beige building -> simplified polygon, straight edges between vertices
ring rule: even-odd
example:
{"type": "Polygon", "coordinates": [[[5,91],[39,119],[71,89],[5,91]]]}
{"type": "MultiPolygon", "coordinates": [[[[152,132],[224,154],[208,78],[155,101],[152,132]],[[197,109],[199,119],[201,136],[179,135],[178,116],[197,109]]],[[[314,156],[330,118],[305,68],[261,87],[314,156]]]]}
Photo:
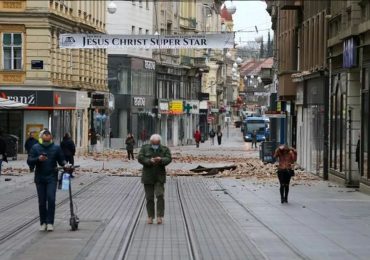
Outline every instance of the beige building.
{"type": "MultiPolygon", "coordinates": [[[[35,1],[9,0],[0,2],[0,95],[29,105],[25,110],[5,111],[0,111],[0,121],[6,123],[2,125],[6,132],[16,135],[20,138],[19,144],[20,150],[29,131],[37,131],[45,127],[50,128],[54,134],[56,144],[60,141],[65,132],[71,133],[79,150],[86,150],[88,141],[87,137],[88,129],[94,126],[94,115],[90,108],[90,96],[95,92],[107,92],[107,58],[105,50],[69,49],[62,49],[58,47],[59,35],[63,33],[105,33],[106,1],[35,1]]],[[[100,104],[102,109],[105,104],[100,104]]]]}

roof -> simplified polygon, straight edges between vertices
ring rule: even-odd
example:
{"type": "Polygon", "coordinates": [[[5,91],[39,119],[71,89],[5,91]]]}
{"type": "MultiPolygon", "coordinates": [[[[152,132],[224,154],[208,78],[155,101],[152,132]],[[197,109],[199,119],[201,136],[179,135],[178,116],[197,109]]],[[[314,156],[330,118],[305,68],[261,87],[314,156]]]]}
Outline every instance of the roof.
{"type": "Polygon", "coordinates": [[[253,75],[258,75],[263,68],[267,68],[269,69],[273,67],[273,57],[269,57],[271,58],[259,59],[260,60],[252,59],[248,60],[241,64],[240,70],[240,74],[243,76],[248,75],[246,76],[253,75]]]}

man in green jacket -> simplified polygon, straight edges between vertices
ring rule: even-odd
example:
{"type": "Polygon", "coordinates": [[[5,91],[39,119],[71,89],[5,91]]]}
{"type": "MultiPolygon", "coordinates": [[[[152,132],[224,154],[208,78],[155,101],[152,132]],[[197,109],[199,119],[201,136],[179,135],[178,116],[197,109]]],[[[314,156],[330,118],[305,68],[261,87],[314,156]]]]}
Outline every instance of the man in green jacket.
{"type": "Polygon", "coordinates": [[[142,181],[144,187],[146,199],[147,204],[146,205],[148,216],[148,224],[152,224],[155,216],[155,204],[154,197],[158,198],[157,199],[157,224],[162,224],[164,213],[165,204],[164,199],[164,185],[166,181],[166,171],[165,166],[171,163],[172,160],[170,151],[168,147],[161,145],[161,136],[157,134],[153,134],[150,139],[150,144],[143,145],[139,153],[138,158],[139,163],[143,164],[142,181]]]}

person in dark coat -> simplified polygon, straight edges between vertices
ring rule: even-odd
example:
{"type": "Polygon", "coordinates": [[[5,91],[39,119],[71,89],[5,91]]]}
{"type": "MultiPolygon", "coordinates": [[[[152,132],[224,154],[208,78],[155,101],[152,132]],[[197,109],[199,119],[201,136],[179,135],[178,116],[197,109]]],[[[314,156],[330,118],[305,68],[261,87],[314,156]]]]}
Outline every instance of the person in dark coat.
{"type": "Polygon", "coordinates": [[[257,148],[257,132],[258,131],[254,130],[251,135],[252,143],[252,149],[254,145],[255,148],[257,148]]]}
{"type": "Polygon", "coordinates": [[[40,231],[53,231],[54,220],[55,216],[55,204],[57,184],[58,177],[57,164],[63,166],[66,164],[62,150],[59,146],[53,143],[51,134],[49,130],[45,130],[42,135],[42,143],[35,144],[31,149],[27,162],[30,167],[35,167],[35,182],[37,190],[40,219],[40,231]]]}
{"type": "Polygon", "coordinates": [[[30,152],[32,147],[37,143],[38,143],[38,141],[35,137],[35,132],[33,131],[29,133],[29,136],[25,143],[25,146],[24,146],[27,153],[28,155],[30,152]]]}
{"type": "Polygon", "coordinates": [[[5,162],[7,162],[7,145],[5,140],[4,139],[2,130],[0,128],[0,176],[1,174],[2,164],[3,160],[5,162]]]}
{"type": "Polygon", "coordinates": [[[163,219],[164,215],[165,206],[164,195],[164,185],[166,181],[166,171],[165,167],[171,163],[172,159],[170,150],[168,147],[161,145],[161,135],[155,134],[150,137],[150,144],[143,145],[139,153],[138,158],[139,163],[143,165],[142,177],[141,179],[144,186],[145,193],[147,205],[146,203],[148,218],[147,224],[152,224],[155,216],[155,196],[157,199],[157,205],[156,210],[157,220],[157,224],[162,224],[163,219]]]}
{"type": "Polygon", "coordinates": [[[125,142],[128,155],[128,159],[132,158],[133,161],[134,159],[134,155],[133,151],[134,151],[135,140],[132,134],[130,132],[127,137],[125,142]]]}
{"type": "Polygon", "coordinates": [[[360,157],[360,143],[361,145],[360,141],[360,137],[359,136],[358,141],[356,147],[356,160],[355,160],[358,164],[358,168],[360,172],[361,167],[360,166],[361,162],[360,157]]]}
{"type": "Polygon", "coordinates": [[[217,137],[218,145],[221,145],[222,137],[223,135],[221,129],[219,128],[217,132],[217,137]]]}
{"type": "MultiPolygon", "coordinates": [[[[26,151],[29,156],[31,149],[33,146],[34,145],[38,143],[38,141],[35,137],[35,132],[33,131],[29,133],[29,136],[25,143],[25,147],[24,145],[26,151]]],[[[33,172],[34,170],[34,168],[32,167],[30,167],[30,172],[33,172]]]]}
{"type": "Polygon", "coordinates": [[[94,128],[93,128],[89,130],[89,135],[88,135],[90,143],[90,151],[91,153],[96,152],[97,138],[97,133],[96,133],[94,128]]]}
{"type": "Polygon", "coordinates": [[[209,133],[209,134],[211,141],[211,145],[214,145],[214,139],[216,135],[216,134],[212,128],[210,132],[209,133]]]}
{"type": "Polygon", "coordinates": [[[75,145],[69,133],[66,133],[63,138],[63,140],[60,145],[64,155],[66,162],[72,165],[74,165],[74,157],[76,150],[75,145]]]}

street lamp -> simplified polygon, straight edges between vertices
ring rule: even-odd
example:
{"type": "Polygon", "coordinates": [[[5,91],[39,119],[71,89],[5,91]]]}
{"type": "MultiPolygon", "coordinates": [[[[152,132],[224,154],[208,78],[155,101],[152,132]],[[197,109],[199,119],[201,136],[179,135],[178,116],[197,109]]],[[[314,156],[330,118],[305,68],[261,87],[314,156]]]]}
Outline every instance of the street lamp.
{"type": "Polygon", "coordinates": [[[227,50],[226,57],[226,58],[231,59],[232,58],[232,54],[228,51],[227,50]]]}
{"type": "Polygon", "coordinates": [[[154,35],[157,36],[159,36],[160,35],[158,31],[155,31],[154,35]]]}
{"type": "Polygon", "coordinates": [[[237,71],[237,69],[236,68],[232,68],[231,72],[232,70],[232,73],[236,73],[237,71]]]}
{"type": "Polygon", "coordinates": [[[237,69],[238,67],[238,63],[236,62],[233,63],[233,68],[237,69]]]}
{"type": "Polygon", "coordinates": [[[242,62],[243,61],[241,57],[237,57],[236,61],[237,65],[240,65],[242,62]]]}
{"type": "Polygon", "coordinates": [[[236,14],[235,13],[237,9],[235,5],[234,5],[232,1],[226,1],[225,4],[227,10],[230,15],[236,14]]]}
{"type": "Polygon", "coordinates": [[[107,7],[107,11],[111,14],[114,14],[117,10],[117,5],[112,1],[110,1],[107,7]]]}

